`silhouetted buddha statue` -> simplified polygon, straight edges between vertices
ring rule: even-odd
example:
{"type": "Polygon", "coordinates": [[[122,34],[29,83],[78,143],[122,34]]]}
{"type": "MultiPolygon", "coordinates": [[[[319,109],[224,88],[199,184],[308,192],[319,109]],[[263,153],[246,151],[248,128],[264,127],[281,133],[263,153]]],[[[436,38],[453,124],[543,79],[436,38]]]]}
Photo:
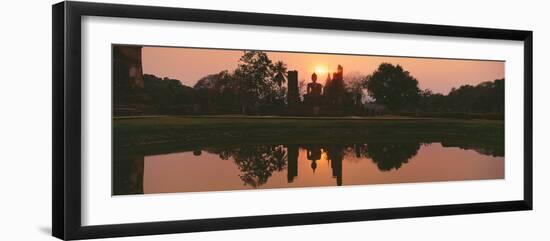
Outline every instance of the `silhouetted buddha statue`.
{"type": "Polygon", "coordinates": [[[319,106],[321,101],[321,94],[323,87],[322,85],[316,82],[317,81],[317,77],[316,73],[313,73],[311,78],[312,82],[307,84],[307,93],[304,97],[304,101],[307,103],[311,104],[313,107],[313,113],[314,115],[318,115],[320,108],[319,106]]]}
{"type": "Polygon", "coordinates": [[[317,81],[317,77],[316,73],[313,73],[311,78],[312,80],[312,82],[307,84],[307,95],[314,98],[322,96],[321,95],[322,87],[323,86],[315,81],[317,81]]]}

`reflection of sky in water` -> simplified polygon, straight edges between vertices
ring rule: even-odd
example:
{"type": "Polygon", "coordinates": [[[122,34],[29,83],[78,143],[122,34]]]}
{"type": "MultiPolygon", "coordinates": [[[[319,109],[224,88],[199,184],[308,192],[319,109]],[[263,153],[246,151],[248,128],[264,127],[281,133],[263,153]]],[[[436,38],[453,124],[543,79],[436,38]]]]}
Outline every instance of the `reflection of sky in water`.
{"type": "Polygon", "coordinates": [[[368,148],[368,144],[356,146],[344,146],[339,148],[315,146],[287,148],[280,146],[262,147],[273,155],[261,155],[265,161],[252,161],[256,153],[243,150],[238,154],[230,155],[219,150],[202,150],[198,156],[193,151],[160,155],[146,156],[144,160],[143,181],[143,193],[152,193],[213,191],[261,188],[279,188],[324,186],[349,185],[421,182],[498,179],[504,178],[504,158],[481,154],[483,151],[466,150],[456,147],[445,147],[437,143],[411,147],[398,145],[381,147],[370,151],[366,154],[359,151],[368,148]],[[292,157],[297,155],[296,161],[292,161],[292,157]],[[315,162],[311,160],[318,158],[315,162]]]}

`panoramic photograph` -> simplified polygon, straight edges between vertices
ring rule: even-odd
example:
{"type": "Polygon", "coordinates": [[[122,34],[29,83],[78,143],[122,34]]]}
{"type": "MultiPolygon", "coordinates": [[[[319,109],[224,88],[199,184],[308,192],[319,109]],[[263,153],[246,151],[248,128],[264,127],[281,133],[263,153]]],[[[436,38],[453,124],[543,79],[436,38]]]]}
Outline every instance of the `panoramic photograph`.
{"type": "Polygon", "coordinates": [[[505,61],[495,60],[462,59],[274,51],[266,50],[223,49],[112,44],[112,195],[126,195],[247,190],[282,188],[307,188],[361,185],[487,180],[504,179],[504,127],[505,61]]]}

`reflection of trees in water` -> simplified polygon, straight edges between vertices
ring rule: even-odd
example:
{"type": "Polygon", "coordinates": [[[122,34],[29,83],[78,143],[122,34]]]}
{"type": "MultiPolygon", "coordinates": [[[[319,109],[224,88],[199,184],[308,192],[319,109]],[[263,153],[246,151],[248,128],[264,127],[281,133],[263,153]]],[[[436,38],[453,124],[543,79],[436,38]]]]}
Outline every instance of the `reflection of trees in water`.
{"type": "Polygon", "coordinates": [[[245,146],[229,149],[211,149],[206,150],[212,153],[218,154],[221,159],[227,160],[231,156],[241,172],[240,177],[244,182],[247,185],[254,187],[258,187],[265,184],[274,171],[281,171],[286,167],[287,159],[286,151],[284,147],[280,145],[253,145],[249,146],[245,146]]]}
{"type": "MultiPolygon", "coordinates": [[[[493,149],[481,147],[472,147],[474,148],[470,148],[480,154],[488,156],[497,157],[503,157],[504,155],[504,148],[498,149],[493,149]]],[[[468,148],[462,148],[461,146],[461,150],[462,149],[468,150],[468,148]]]]}
{"type": "MultiPolygon", "coordinates": [[[[293,182],[298,176],[298,166],[300,149],[305,149],[306,159],[313,163],[321,159],[321,148],[326,155],[326,157],[330,162],[330,166],[337,185],[342,185],[343,160],[355,162],[360,162],[366,158],[372,160],[381,171],[397,170],[417,154],[422,145],[431,145],[418,142],[406,142],[400,143],[376,142],[360,143],[352,144],[300,144],[278,145],[246,145],[235,147],[215,147],[187,149],[198,157],[203,151],[218,155],[220,159],[233,161],[238,167],[241,173],[240,177],[245,184],[254,187],[258,187],[266,183],[275,171],[279,172],[287,169],[287,183],[293,182]]],[[[113,195],[119,195],[143,193],[144,155],[130,152],[117,151],[115,155],[115,160],[113,164],[113,195]]],[[[442,147],[456,147],[467,150],[473,150],[482,155],[490,155],[496,157],[504,156],[504,144],[481,145],[476,143],[450,142],[443,142],[442,147]]],[[[312,168],[317,166],[312,164],[312,168]]]]}
{"type": "Polygon", "coordinates": [[[304,145],[246,145],[241,147],[221,148],[210,148],[204,149],[210,153],[217,154],[221,160],[233,159],[241,172],[240,177],[247,186],[258,187],[266,183],[275,171],[281,171],[288,166],[288,183],[292,182],[297,175],[298,148],[301,147],[306,150],[306,159],[312,162],[311,168],[315,171],[315,162],[321,159],[321,149],[323,149],[327,155],[332,171],[332,175],[336,180],[338,185],[342,185],[342,160],[349,158],[354,158],[358,161],[363,158],[369,158],[376,163],[380,171],[388,171],[394,169],[398,169],[411,158],[416,155],[420,147],[420,143],[415,142],[411,143],[370,143],[348,144],[334,144],[322,145],[318,144],[304,145]]]}
{"type": "Polygon", "coordinates": [[[420,143],[416,142],[398,143],[375,143],[368,143],[365,148],[363,153],[364,153],[366,157],[370,157],[374,163],[376,163],[379,170],[384,171],[389,171],[393,169],[397,170],[405,163],[406,163],[413,157],[417,154],[420,147],[420,143]]]}
{"type": "Polygon", "coordinates": [[[344,156],[346,161],[356,163],[361,161],[365,158],[370,158],[370,156],[366,152],[366,148],[367,144],[363,143],[355,143],[357,144],[352,144],[347,146],[344,151],[344,156]]]}
{"type": "MultiPolygon", "coordinates": [[[[222,148],[206,148],[205,151],[218,155],[220,159],[227,160],[232,159],[238,167],[241,172],[240,177],[247,186],[258,187],[266,183],[275,171],[277,172],[287,169],[287,180],[290,184],[298,175],[298,151],[301,147],[306,150],[305,154],[305,158],[311,162],[311,167],[315,172],[316,162],[321,159],[321,148],[325,152],[329,161],[332,171],[332,175],[336,180],[337,185],[342,185],[342,160],[349,160],[356,162],[362,161],[366,158],[372,160],[380,171],[398,170],[413,157],[417,155],[422,145],[430,145],[418,142],[370,142],[366,143],[344,144],[309,144],[299,145],[295,144],[287,145],[245,145],[240,147],[222,148]]],[[[484,147],[480,147],[470,146],[466,147],[455,144],[444,145],[442,146],[473,149],[481,154],[490,155],[498,155],[499,149],[492,149],[484,147]]]]}
{"type": "Polygon", "coordinates": [[[357,162],[361,161],[365,158],[371,159],[377,166],[380,171],[389,171],[393,169],[397,170],[405,163],[406,163],[412,158],[417,155],[418,151],[423,144],[418,142],[391,143],[379,142],[371,142],[367,143],[358,143],[347,146],[344,151],[345,159],[353,162],[357,162]]]}
{"type": "Polygon", "coordinates": [[[490,145],[492,146],[483,145],[485,146],[468,143],[455,143],[443,142],[440,144],[444,147],[457,147],[464,150],[472,150],[480,154],[488,156],[497,157],[504,157],[504,148],[503,144],[501,145],[490,145]]]}
{"type": "Polygon", "coordinates": [[[113,162],[113,195],[141,194],[143,194],[144,157],[143,155],[138,155],[126,153],[118,150],[115,154],[116,162],[113,162]]]}

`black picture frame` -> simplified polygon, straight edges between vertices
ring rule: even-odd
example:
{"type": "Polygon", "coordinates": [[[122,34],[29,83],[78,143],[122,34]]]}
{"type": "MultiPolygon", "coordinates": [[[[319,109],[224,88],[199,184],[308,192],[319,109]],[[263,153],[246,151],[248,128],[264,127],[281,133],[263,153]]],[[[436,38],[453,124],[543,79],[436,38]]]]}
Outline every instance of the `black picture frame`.
{"type": "Polygon", "coordinates": [[[524,210],[531,210],[533,202],[532,175],[532,111],[533,35],[531,31],[451,26],[360,20],[254,13],[127,5],[81,2],[61,2],[52,6],[53,40],[52,44],[53,80],[53,157],[52,234],[56,237],[67,240],[127,236],[192,232],[235,229],[315,224],[357,221],[452,215],[524,210]],[[92,226],[82,226],[81,221],[81,87],[81,20],[82,16],[94,16],[220,23],[339,30],[364,31],[369,32],[474,38],[523,41],[524,49],[524,194],[521,200],[412,207],[288,214],[172,221],[136,223],[92,226]]]}

